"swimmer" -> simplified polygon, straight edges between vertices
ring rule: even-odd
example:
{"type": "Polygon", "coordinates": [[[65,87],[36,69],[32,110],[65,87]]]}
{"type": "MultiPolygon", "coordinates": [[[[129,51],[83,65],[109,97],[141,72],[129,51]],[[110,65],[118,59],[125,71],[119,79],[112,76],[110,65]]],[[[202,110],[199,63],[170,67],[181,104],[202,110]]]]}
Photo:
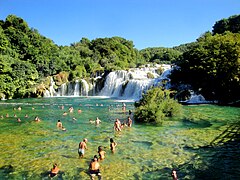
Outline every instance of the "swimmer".
{"type": "Polygon", "coordinates": [[[77,119],[75,117],[71,118],[75,121],[77,121],[77,119]]]}
{"type": "Polygon", "coordinates": [[[115,151],[115,147],[116,149],[117,144],[118,143],[114,142],[113,138],[110,138],[110,148],[113,154],[115,151]]]}
{"type": "Polygon", "coordinates": [[[122,106],[122,111],[125,112],[126,110],[126,105],[123,101],[122,106]]]}
{"type": "Polygon", "coordinates": [[[56,124],[58,128],[62,128],[63,126],[61,121],[59,119],[57,123],[58,124],[56,124]]]}
{"type": "Polygon", "coordinates": [[[130,127],[132,126],[132,120],[129,115],[127,121],[127,126],[130,127]]]}
{"type": "Polygon", "coordinates": [[[131,109],[130,111],[129,109],[129,115],[133,114],[132,113],[131,109]]]}
{"type": "Polygon", "coordinates": [[[66,116],[68,114],[65,112],[64,111],[63,116],[66,116]]]}
{"type": "Polygon", "coordinates": [[[96,122],[91,119],[89,119],[89,123],[94,124],[96,122]]]}
{"type": "Polygon", "coordinates": [[[172,172],[171,177],[172,175],[173,180],[178,180],[177,174],[175,169],[173,169],[172,172]]]}
{"type": "Polygon", "coordinates": [[[19,118],[17,118],[17,122],[21,122],[21,119],[19,118]]]}
{"type": "Polygon", "coordinates": [[[87,143],[86,145],[87,141],[87,140],[85,137],[82,142],[79,143],[79,149],[78,150],[79,158],[83,158],[85,153],[85,149],[87,149],[87,143]]]}
{"type": "Polygon", "coordinates": [[[121,123],[121,127],[120,125],[121,131],[126,125],[127,127],[126,123],[121,123]]]}
{"type": "Polygon", "coordinates": [[[8,112],[6,115],[7,119],[9,116],[8,112]]]}
{"type": "Polygon", "coordinates": [[[73,113],[74,108],[72,107],[70,107],[69,110],[70,113],[73,113]]]}
{"type": "Polygon", "coordinates": [[[15,115],[14,113],[14,117],[17,117],[16,113],[15,115]]]}
{"type": "Polygon", "coordinates": [[[25,114],[25,118],[28,118],[28,114],[25,114]]]}
{"type": "Polygon", "coordinates": [[[95,124],[98,125],[101,123],[101,120],[97,117],[95,121],[95,124]]]}
{"type": "Polygon", "coordinates": [[[18,109],[20,111],[23,109],[19,106],[18,109]]]}
{"type": "Polygon", "coordinates": [[[53,167],[50,172],[49,177],[53,178],[54,177],[57,175],[60,169],[58,168],[56,162],[53,166],[53,167]]]}
{"type": "Polygon", "coordinates": [[[119,119],[117,118],[114,124],[114,130],[117,131],[121,131],[121,123],[119,119]]]}
{"type": "Polygon", "coordinates": [[[34,120],[36,122],[40,122],[41,121],[39,117],[37,115],[34,120]]]}
{"type": "Polygon", "coordinates": [[[107,153],[103,150],[102,146],[99,146],[98,148],[99,158],[100,160],[104,160],[105,158],[105,154],[107,153]]]}
{"type": "Polygon", "coordinates": [[[83,112],[82,111],[81,109],[78,109],[78,112],[79,114],[83,112]]]}
{"type": "Polygon", "coordinates": [[[98,179],[101,179],[100,166],[100,165],[98,161],[97,155],[95,155],[89,166],[89,172],[92,180],[94,180],[94,177],[97,176],[98,176],[98,179]]]}

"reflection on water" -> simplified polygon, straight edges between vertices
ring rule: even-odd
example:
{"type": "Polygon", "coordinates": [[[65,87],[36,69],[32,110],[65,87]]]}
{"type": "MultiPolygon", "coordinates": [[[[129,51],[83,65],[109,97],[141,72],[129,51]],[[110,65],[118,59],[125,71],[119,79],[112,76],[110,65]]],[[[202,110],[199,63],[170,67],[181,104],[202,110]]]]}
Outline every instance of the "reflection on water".
{"type": "MultiPolygon", "coordinates": [[[[229,177],[234,178],[239,177],[239,158],[234,158],[235,155],[239,157],[239,150],[235,143],[240,141],[236,137],[231,143],[226,140],[219,146],[209,146],[213,141],[218,142],[216,138],[222,138],[221,134],[227,130],[233,122],[237,122],[240,116],[239,109],[227,107],[208,106],[192,106],[184,107],[185,115],[182,120],[165,122],[163,126],[159,126],[145,125],[134,123],[132,128],[125,127],[123,131],[117,133],[113,131],[113,123],[116,117],[122,121],[126,120],[128,115],[122,112],[122,103],[112,99],[102,98],[89,98],[85,97],[75,98],[55,98],[12,100],[0,102],[0,115],[4,116],[0,120],[0,146],[1,150],[0,159],[0,179],[48,179],[48,173],[53,163],[57,163],[61,171],[57,179],[90,179],[88,172],[88,166],[90,161],[97,152],[97,147],[101,146],[105,147],[106,155],[106,159],[100,162],[101,166],[101,171],[104,179],[171,179],[171,172],[172,168],[176,168],[180,179],[202,179],[204,176],[209,177],[209,172],[219,178],[218,173],[223,173],[225,164],[228,167],[225,173],[225,177],[230,173],[229,177]],[[78,143],[84,138],[88,138],[88,147],[84,159],[78,159],[78,143]],[[118,143],[116,152],[112,154],[109,147],[109,139],[112,138],[118,143]],[[62,131],[56,128],[57,120],[61,120],[67,131],[62,131]],[[103,122],[98,126],[89,123],[89,119],[95,120],[97,116],[103,122]],[[35,116],[39,116],[42,122],[36,123],[34,121],[35,116]],[[68,113],[68,108],[72,106],[74,109],[73,113],[68,113]],[[17,110],[19,106],[23,107],[21,111],[17,110]],[[17,122],[17,118],[21,118],[21,123],[17,122]],[[63,116],[64,111],[69,114],[63,116]],[[29,118],[24,118],[27,113],[29,118]],[[4,117],[9,113],[9,117],[4,117]],[[79,108],[82,112],[78,113],[79,108]],[[219,162],[220,166],[215,163],[219,162]],[[64,105],[64,109],[60,108],[64,105]],[[13,117],[15,113],[17,117],[13,117]]],[[[125,102],[127,105],[127,110],[134,108],[132,102],[125,102]]]]}

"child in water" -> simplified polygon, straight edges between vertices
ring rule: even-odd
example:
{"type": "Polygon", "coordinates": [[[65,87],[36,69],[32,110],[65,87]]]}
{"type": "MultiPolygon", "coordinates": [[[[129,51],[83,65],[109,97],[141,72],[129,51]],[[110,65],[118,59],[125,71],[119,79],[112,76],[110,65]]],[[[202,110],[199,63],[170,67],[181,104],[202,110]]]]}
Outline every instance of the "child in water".
{"type": "Polygon", "coordinates": [[[102,146],[99,146],[98,148],[99,158],[100,160],[104,160],[105,158],[105,154],[107,153],[103,150],[102,146]]]}
{"type": "Polygon", "coordinates": [[[54,177],[58,174],[59,170],[59,167],[58,169],[56,162],[53,166],[53,167],[50,172],[49,177],[53,178],[54,177]]]}
{"type": "Polygon", "coordinates": [[[115,151],[115,147],[116,149],[117,144],[118,143],[114,142],[113,138],[110,138],[110,148],[113,154],[115,151]]]}

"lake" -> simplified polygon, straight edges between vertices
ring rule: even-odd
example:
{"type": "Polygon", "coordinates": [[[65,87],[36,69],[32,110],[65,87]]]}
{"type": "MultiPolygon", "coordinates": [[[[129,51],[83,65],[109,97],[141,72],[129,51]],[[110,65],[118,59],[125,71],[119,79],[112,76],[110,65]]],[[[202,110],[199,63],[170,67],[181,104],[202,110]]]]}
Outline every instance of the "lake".
{"type": "Polygon", "coordinates": [[[122,102],[116,99],[100,97],[54,97],[56,98],[23,99],[0,101],[0,113],[3,117],[0,120],[0,146],[1,150],[0,159],[0,179],[48,179],[48,173],[54,163],[57,163],[60,169],[60,174],[54,179],[90,179],[88,172],[89,163],[98,150],[98,146],[105,146],[106,155],[106,159],[100,162],[101,172],[103,179],[162,179],[166,180],[171,179],[171,169],[176,168],[179,179],[238,179],[240,175],[240,135],[240,108],[208,105],[185,106],[182,118],[168,119],[162,126],[141,124],[133,122],[132,128],[126,127],[120,132],[114,132],[113,125],[116,118],[118,118],[122,121],[126,120],[129,115],[128,110],[134,111],[133,102],[126,102],[127,112],[122,112],[122,102]],[[78,154],[78,144],[84,137],[88,139],[87,148],[83,159],[79,159],[78,154]],[[116,152],[112,154],[109,147],[109,139],[112,138],[117,142],[116,152]],[[89,119],[95,120],[98,116],[102,123],[99,126],[89,123],[89,119]],[[61,120],[66,131],[59,130],[56,126],[57,120],[61,120]],[[68,112],[69,106],[74,108],[73,114],[68,112]],[[35,122],[34,119],[37,116],[41,119],[41,122],[35,122]],[[17,122],[17,118],[21,118],[21,122],[17,122]],[[69,114],[63,116],[64,111],[69,114]],[[19,105],[22,109],[18,110],[19,105]],[[78,113],[79,108],[82,112],[78,113]],[[9,117],[5,116],[9,113],[9,117]],[[27,113],[28,117],[24,117],[27,113]]]}

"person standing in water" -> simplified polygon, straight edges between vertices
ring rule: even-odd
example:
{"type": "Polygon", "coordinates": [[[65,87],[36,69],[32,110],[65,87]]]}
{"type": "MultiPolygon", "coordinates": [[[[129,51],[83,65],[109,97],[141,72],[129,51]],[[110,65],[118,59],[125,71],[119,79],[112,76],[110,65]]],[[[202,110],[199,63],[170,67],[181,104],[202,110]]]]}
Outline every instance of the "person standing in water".
{"type": "Polygon", "coordinates": [[[126,112],[126,105],[123,101],[122,106],[122,111],[125,112],[126,112]]]}
{"type": "Polygon", "coordinates": [[[110,138],[110,148],[112,152],[113,153],[114,153],[116,148],[117,144],[118,143],[114,142],[113,138],[110,138]]]}
{"type": "Polygon", "coordinates": [[[178,180],[177,173],[175,169],[174,170],[173,168],[172,173],[171,175],[173,180],[178,180]]]}
{"type": "Polygon", "coordinates": [[[59,171],[59,167],[58,169],[56,162],[53,166],[53,167],[50,172],[49,177],[53,178],[54,177],[56,176],[59,171]]]}
{"type": "Polygon", "coordinates": [[[98,148],[99,158],[100,160],[104,160],[105,158],[105,154],[107,153],[103,150],[102,146],[99,146],[98,148]]]}
{"type": "Polygon", "coordinates": [[[117,131],[121,131],[121,123],[119,119],[117,118],[114,123],[114,130],[117,131]]]}
{"type": "Polygon", "coordinates": [[[132,120],[129,115],[127,121],[127,126],[130,127],[132,126],[132,120]]]}
{"type": "Polygon", "coordinates": [[[79,147],[78,152],[80,158],[83,158],[85,153],[85,149],[87,149],[87,143],[86,145],[87,141],[87,140],[85,137],[82,142],[79,143],[79,147]]]}
{"type": "Polygon", "coordinates": [[[98,179],[101,180],[100,165],[98,161],[97,155],[96,154],[90,163],[89,166],[89,171],[91,178],[91,180],[94,180],[94,177],[97,176],[98,176],[98,179]]]}
{"type": "Polygon", "coordinates": [[[59,119],[57,123],[58,124],[56,124],[58,128],[62,128],[63,126],[61,121],[59,119]]]}
{"type": "Polygon", "coordinates": [[[101,120],[97,117],[95,121],[95,124],[98,125],[101,123],[101,120]]]}

